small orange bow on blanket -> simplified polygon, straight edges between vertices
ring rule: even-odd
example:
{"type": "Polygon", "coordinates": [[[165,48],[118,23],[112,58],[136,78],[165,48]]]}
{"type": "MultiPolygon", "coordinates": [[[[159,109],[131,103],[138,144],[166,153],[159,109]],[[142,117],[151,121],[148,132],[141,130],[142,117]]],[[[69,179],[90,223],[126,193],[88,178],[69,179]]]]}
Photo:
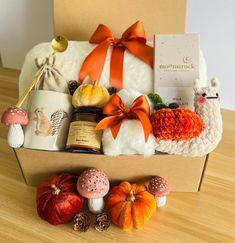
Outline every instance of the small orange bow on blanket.
{"type": "Polygon", "coordinates": [[[110,99],[103,109],[103,113],[108,116],[99,122],[96,127],[96,130],[102,130],[106,128],[110,128],[114,139],[117,137],[122,122],[124,118],[135,119],[139,119],[143,127],[144,132],[145,136],[145,142],[147,142],[150,133],[152,129],[152,127],[149,118],[150,112],[150,108],[147,100],[145,96],[140,96],[134,100],[134,101],[130,107],[125,107],[120,97],[116,94],[114,94],[110,99]]]}
{"type": "Polygon", "coordinates": [[[93,80],[99,81],[101,76],[106,57],[107,51],[110,46],[113,46],[113,48],[110,65],[110,86],[116,87],[117,89],[121,89],[123,85],[123,65],[124,53],[126,49],[134,55],[152,67],[153,67],[153,48],[147,45],[146,44],[146,38],[145,33],[142,22],[138,21],[127,29],[122,35],[120,39],[115,38],[110,30],[107,26],[100,24],[90,39],[89,42],[93,44],[98,44],[98,46],[87,56],[82,65],[79,75],[79,82],[82,83],[86,76],[89,75],[92,81],[93,80]]]}

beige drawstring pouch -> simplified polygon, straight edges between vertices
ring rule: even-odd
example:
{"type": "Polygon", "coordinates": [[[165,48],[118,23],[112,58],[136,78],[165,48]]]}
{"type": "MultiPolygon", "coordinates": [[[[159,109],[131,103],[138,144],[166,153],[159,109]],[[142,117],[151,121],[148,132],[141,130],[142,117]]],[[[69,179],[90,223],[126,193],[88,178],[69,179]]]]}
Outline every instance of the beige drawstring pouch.
{"type": "Polygon", "coordinates": [[[56,57],[53,55],[51,55],[45,59],[41,59],[37,58],[35,59],[35,63],[39,70],[43,65],[43,68],[39,79],[35,87],[36,90],[47,90],[59,92],[64,93],[68,93],[69,95],[69,91],[67,82],[63,76],[60,72],[55,66],[56,57]]]}

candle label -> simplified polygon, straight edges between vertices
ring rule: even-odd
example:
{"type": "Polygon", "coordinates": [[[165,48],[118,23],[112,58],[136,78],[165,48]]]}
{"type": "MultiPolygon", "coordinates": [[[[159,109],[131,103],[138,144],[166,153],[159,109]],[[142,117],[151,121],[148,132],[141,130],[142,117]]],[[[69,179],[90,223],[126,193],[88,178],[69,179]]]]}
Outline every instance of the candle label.
{"type": "Polygon", "coordinates": [[[100,149],[101,147],[101,143],[102,131],[96,131],[95,129],[97,124],[96,122],[82,121],[73,121],[75,122],[71,122],[68,136],[67,145],[68,146],[74,146],[72,145],[78,146],[91,147],[96,149],[100,149]]]}
{"type": "Polygon", "coordinates": [[[160,94],[163,99],[164,103],[170,103],[175,102],[182,106],[190,109],[194,109],[193,102],[193,82],[195,79],[199,79],[199,34],[181,34],[179,35],[155,35],[154,38],[155,55],[154,70],[154,91],[160,94]]]}

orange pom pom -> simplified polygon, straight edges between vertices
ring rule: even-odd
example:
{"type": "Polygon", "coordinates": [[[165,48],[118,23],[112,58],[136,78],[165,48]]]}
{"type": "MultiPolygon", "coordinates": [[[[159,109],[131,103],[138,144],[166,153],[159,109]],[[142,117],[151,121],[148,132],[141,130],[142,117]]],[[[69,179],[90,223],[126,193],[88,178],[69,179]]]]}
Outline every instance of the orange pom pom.
{"type": "Polygon", "coordinates": [[[181,108],[173,109],[165,108],[167,109],[162,109],[158,110],[151,115],[151,120],[153,131],[154,136],[160,139],[165,140],[190,140],[191,138],[199,136],[203,129],[203,122],[201,118],[194,112],[190,110],[185,108],[181,108]]]}

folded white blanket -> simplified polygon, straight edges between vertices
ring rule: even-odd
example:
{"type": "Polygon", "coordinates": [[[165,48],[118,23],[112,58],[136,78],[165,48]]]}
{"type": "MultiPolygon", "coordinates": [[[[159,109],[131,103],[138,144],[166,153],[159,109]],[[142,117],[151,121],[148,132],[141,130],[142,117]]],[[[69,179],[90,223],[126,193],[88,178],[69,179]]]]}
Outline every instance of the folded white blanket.
{"type": "MultiPolygon", "coordinates": [[[[153,91],[153,69],[149,66],[133,55],[126,51],[125,50],[124,59],[123,85],[125,89],[133,89],[138,91],[143,94],[147,94],[153,91]]],[[[55,65],[60,71],[66,80],[77,80],[80,69],[83,62],[86,56],[97,46],[86,41],[69,41],[69,45],[67,50],[65,52],[56,54],[57,56],[55,65]]],[[[33,77],[37,70],[35,63],[35,58],[43,58],[49,55],[52,51],[51,44],[49,43],[41,43],[32,48],[26,56],[25,60],[20,76],[19,91],[19,95],[21,95],[33,78],[33,77]]],[[[111,46],[108,51],[100,82],[103,86],[109,87],[110,60],[112,48],[111,46]]],[[[201,51],[200,60],[200,80],[202,84],[206,84],[206,62],[201,51]]],[[[147,44],[152,45],[150,42],[147,44]]],[[[87,79],[84,81],[88,81],[87,79]]]]}

